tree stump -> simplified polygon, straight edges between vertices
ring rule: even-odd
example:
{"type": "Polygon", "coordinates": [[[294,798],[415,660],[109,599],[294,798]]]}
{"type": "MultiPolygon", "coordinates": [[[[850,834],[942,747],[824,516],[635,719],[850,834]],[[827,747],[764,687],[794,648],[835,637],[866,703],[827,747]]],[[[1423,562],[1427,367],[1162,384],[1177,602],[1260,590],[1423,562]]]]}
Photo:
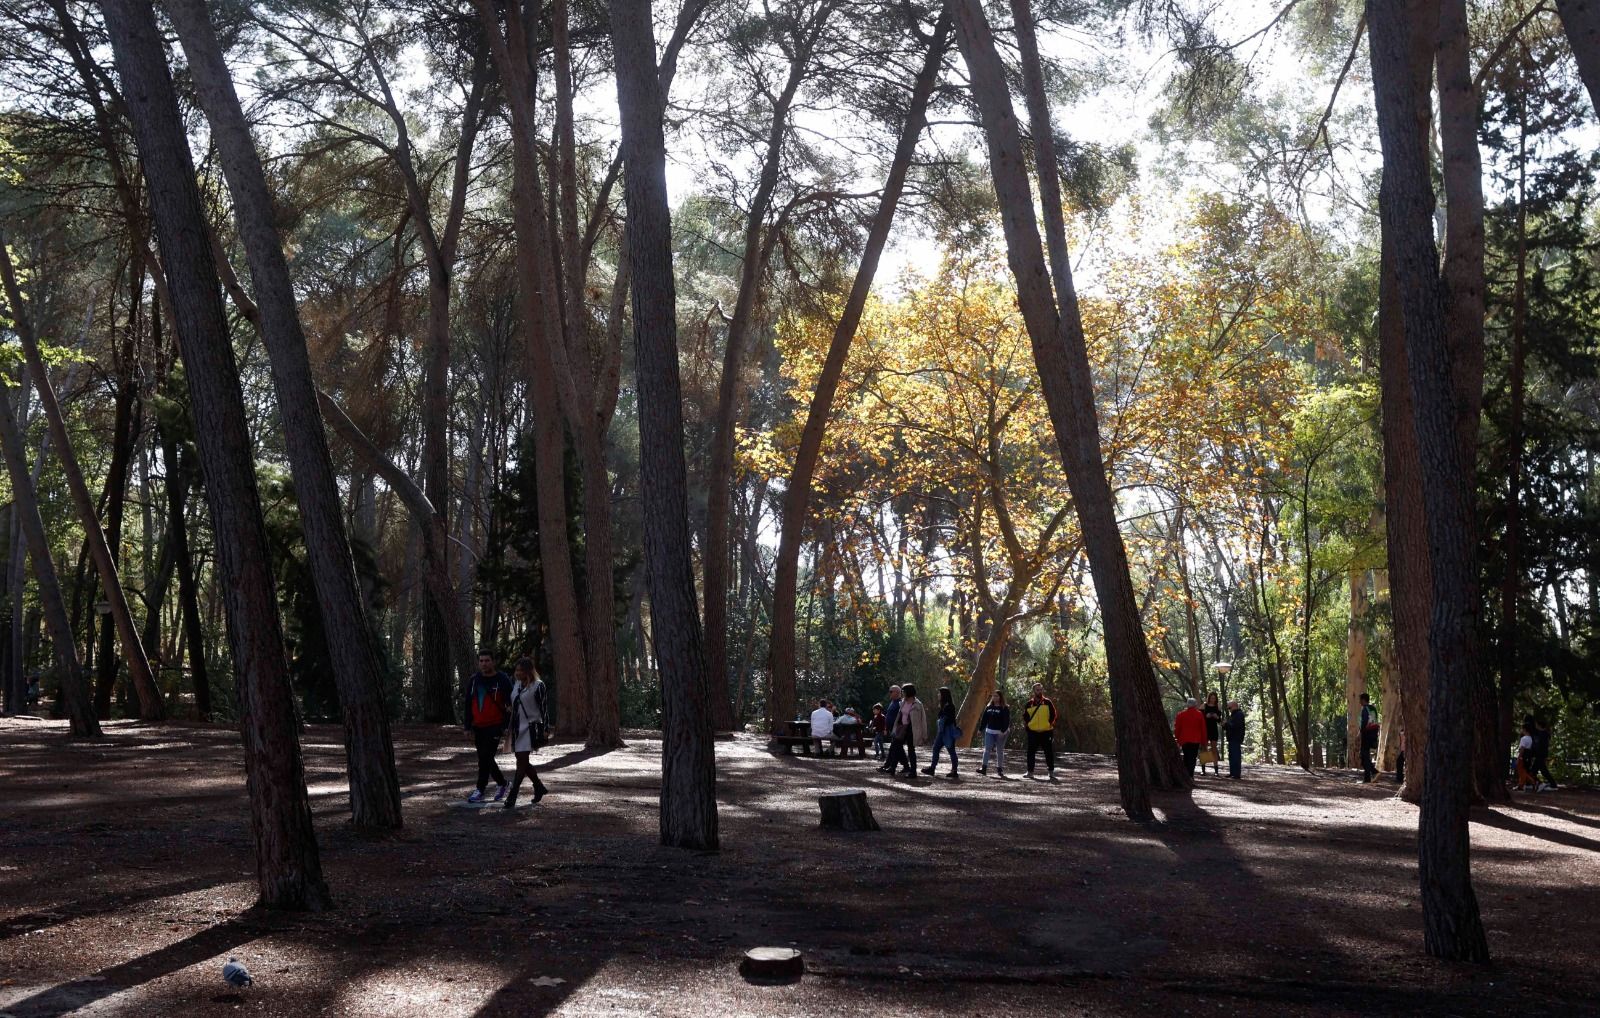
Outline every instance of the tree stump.
{"type": "Polygon", "coordinates": [[[804,972],[804,964],[801,952],[792,948],[768,947],[757,947],[746,951],[740,965],[740,972],[745,978],[757,981],[792,981],[800,978],[804,972]]]}
{"type": "Polygon", "coordinates": [[[880,829],[873,816],[868,804],[865,790],[853,789],[825,793],[819,796],[821,826],[846,831],[875,831],[880,829]]]}

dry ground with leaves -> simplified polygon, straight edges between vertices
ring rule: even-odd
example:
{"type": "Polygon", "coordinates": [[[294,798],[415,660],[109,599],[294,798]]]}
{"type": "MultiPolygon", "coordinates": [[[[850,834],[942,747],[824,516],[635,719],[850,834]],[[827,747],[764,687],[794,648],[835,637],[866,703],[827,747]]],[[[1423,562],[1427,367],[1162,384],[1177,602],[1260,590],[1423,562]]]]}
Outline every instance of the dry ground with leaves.
{"type": "Polygon", "coordinates": [[[316,915],[256,912],[240,748],[233,731],[211,726],[113,723],[100,744],[71,743],[54,723],[0,720],[0,1014],[19,1015],[674,1015],[909,1015],[978,1012],[1025,1016],[1171,1014],[1349,1015],[1381,1013],[1568,1015],[1600,1012],[1600,793],[1568,790],[1474,813],[1475,878],[1497,964],[1482,972],[1434,964],[1422,958],[1413,848],[1416,812],[1384,786],[1362,786],[1343,773],[1255,767],[1239,782],[1206,776],[1192,797],[1160,796],[1163,824],[1133,826],[1116,810],[1115,774],[1106,758],[1068,756],[1057,784],[980,777],[967,759],[961,783],[925,778],[912,785],[878,775],[871,761],[771,757],[751,735],[718,743],[721,853],[671,851],[655,845],[659,744],[635,732],[627,749],[598,756],[557,745],[539,755],[553,794],[540,806],[514,812],[452,808],[473,778],[471,746],[455,730],[404,725],[395,733],[409,825],[397,838],[363,838],[348,829],[339,730],[316,725],[305,732],[308,780],[336,910],[316,915]],[[815,792],[843,786],[866,787],[882,832],[850,835],[818,829],[815,792]],[[809,974],[790,986],[752,986],[736,972],[742,948],[793,944],[805,952],[809,974]],[[219,977],[229,955],[246,962],[257,985],[236,994],[219,977]]]}

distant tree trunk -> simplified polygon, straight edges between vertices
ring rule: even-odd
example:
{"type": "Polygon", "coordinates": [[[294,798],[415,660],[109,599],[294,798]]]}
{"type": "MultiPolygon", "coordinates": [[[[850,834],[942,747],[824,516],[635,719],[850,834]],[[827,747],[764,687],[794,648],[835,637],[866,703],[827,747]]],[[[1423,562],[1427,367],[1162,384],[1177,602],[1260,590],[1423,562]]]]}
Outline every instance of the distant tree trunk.
{"type": "MultiPolygon", "coordinates": [[[[1430,688],[1428,754],[1418,841],[1425,941],[1430,956],[1486,964],[1490,955],[1471,881],[1469,819],[1472,773],[1459,765],[1473,757],[1472,694],[1483,666],[1475,641],[1477,587],[1472,464],[1462,456],[1461,425],[1455,404],[1460,391],[1456,359],[1447,330],[1449,300],[1460,299],[1459,290],[1447,295],[1432,234],[1433,190],[1427,160],[1414,135],[1414,111],[1420,101],[1411,71],[1412,35],[1419,27],[1402,5],[1370,0],[1367,10],[1373,79],[1383,162],[1379,212],[1383,231],[1390,240],[1399,291],[1421,475],[1402,479],[1422,487],[1434,605],[1429,635],[1430,688]]],[[[1445,18],[1452,31],[1465,31],[1464,12],[1451,11],[1447,2],[1445,18]]]]}
{"type": "Polygon", "coordinates": [[[146,0],[104,0],[101,4],[142,164],[173,304],[174,322],[185,367],[215,539],[215,553],[236,674],[261,903],[270,907],[321,910],[329,905],[309,807],[269,551],[254,472],[253,449],[203,207],[154,12],[146,0]]]}
{"type": "MultiPolygon", "coordinates": [[[[6,392],[0,388],[0,441],[11,481],[13,504],[32,563],[39,595],[57,664],[63,704],[68,715],[71,733],[77,737],[98,738],[101,734],[84,673],[77,655],[71,624],[50,553],[49,542],[39,510],[35,487],[27,463],[23,438],[6,392]]],[[[13,603],[13,612],[21,612],[21,604],[13,603]]]]}
{"type": "Polygon", "coordinates": [[[796,705],[796,627],[799,560],[813,482],[828,421],[853,339],[862,317],[926,119],[927,107],[941,68],[952,28],[948,7],[940,14],[931,42],[913,86],[896,148],[869,230],[850,293],[836,326],[812,395],[796,456],[783,497],[773,585],[773,609],[769,636],[770,678],[766,709],[766,728],[774,736],[796,705]]]}
{"type": "Polygon", "coordinates": [[[199,600],[194,564],[188,537],[187,502],[193,479],[193,472],[188,457],[181,456],[177,442],[166,425],[158,421],[157,427],[166,473],[169,540],[178,578],[180,612],[195,701],[196,720],[209,721],[212,715],[203,625],[199,610],[199,600]]]}
{"type": "Polygon", "coordinates": [[[1052,252],[1048,267],[1039,235],[1022,147],[1005,76],[986,17],[978,0],[955,0],[956,33],[970,72],[972,93],[980,108],[1018,301],[1032,342],[1035,362],[1062,454],[1102,615],[1117,737],[1119,784],[1123,808],[1131,820],[1152,820],[1149,787],[1185,788],[1189,783],[1167,725],[1147,647],[1103,460],[1087,351],[1066,249],[1056,163],[1030,15],[1024,1],[1015,4],[1045,219],[1052,252]]]}
{"type": "Polygon", "coordinates": [[[383,830],[403,827],[399,787],[388,720],[383,701],[384,664],[371,620],[367,617],[351,551],[292,282],[275,223],[273,202],[255,145],[203,0],[167,0],[165,6],[180,37],[200,104],[205,112],[228,186],[252,278],[263,343],[269,355],[309,567],[328,648],[344,726],[352,820],[358,828],[383,830]]]}
{"type": "MultiPolygon", "coordinates": [[[[1519,155],[1517,185],[1517,245],[1507,386],[1510,406],[1506,437],[1506,491],[1504,503],[1503,574],[1501,580],[1501,670],[1500,689],[1502,700],[1509,703],[1519,684],[1520,632],[1519,602],[1523,583],[1521,555],[1522,509],[1522,487],[1525,467],[1524,432],[1526,376],[1527,237],[1526,208],[1527,121],[1526,100],[1519,100],[1519,155]]],[[[1510,743],[1514,728],[1503,711],[1505,719],[1496,741],[1501,748],[1510,743]]],[[[1498,761],[1503,774],[1504,758],[1498,761]]]]}
{"type": "Polygon", "coordinates": [[[662,93],[658,76],[649,0],[612,0],[610,11],[625,170],[628,246],[631,262],[639,408],[641,478],[646,564],[650,585],[653,645],[661,674],[663,717],[660,834],[663,845],[715,850],[718,840],[714,746],[709,713],[710,691],[705,667],[690,552],[670,216],[666,191],[662,93]]]}
{"type": "Polygon", "coordinates": [[[1346,757],[1344,765],[1349,768],[1361,767],[1361,731],[1359,721],[1359,696],[1366,691],[1366,680],[1368,665],[1368,636],[1366,624],[1369,603],[1366,588],[1366,570],[1351,568],[1348,572],[1349,598],[1349,621],[1347,629],[1346,680],[1346,757]]]}
{"type": "Polygon", "coordinates": [[[1593,0],[1556,0],[1556,6],[1586,90],[1595,109],[1600,111],[1600,3],[1593,0]]]}
{"type": "MultiPolygon", "coordinates": [[[[52,437],[84,533],[87,550],[95,564],[125,658],[140,703],[139,716],[145,720],[159,720],[165,715],[164,706],[146,657],[117,570],[116,563],[77,460],[64,419],[40,351],[7,248],[6,236],[0,231],[0,274],[10,309],[14,329],[22,345],[52,437]]],[[[127,460],[125,453],[121,464],[125,473],[127,460]]]]}
{"type": "MultiPolygon", "coordinates": [[[[100,501],[105,539],[112,563],[118,567],[120,580],[120,553],[128,484],[134,451],[138,438],[140,407],[138,382],[132,375],[132,361],[136,356],[131,327],[117,359],[117,387],[114,403],[111,455],[100,501]]],[[[100,630],[95,697],[97,717],[110,717],[110,698],[119,673],[116,653],[116,627],[104,624],[100,630]]],[[[157,685],[154,695],[159,701],[160,693],[157,685]]],[[[155,672],[152,668],[151,679],[154,684],[155,672]]],[[[161,712],[164,717],[165,707],[163,702],[161,712]]]]}

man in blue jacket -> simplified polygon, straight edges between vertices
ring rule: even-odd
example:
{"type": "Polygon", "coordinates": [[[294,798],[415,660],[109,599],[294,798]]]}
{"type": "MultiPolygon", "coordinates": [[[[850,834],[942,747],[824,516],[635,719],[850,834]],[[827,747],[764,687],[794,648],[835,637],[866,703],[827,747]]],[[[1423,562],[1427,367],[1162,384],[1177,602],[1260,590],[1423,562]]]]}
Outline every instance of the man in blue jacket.
{"type": "MultiPolygon", "coordinates": [[[[889,689],[889,703],[885,710],[886,727],[885,732],[892,735],[895,729],[896,719],[901,708],[903,695],[900,685],[892,685],[889,689]]],[[[904,760],[904,748],[892,743],[885,763],[878,768],[881,772],[892,773],[904,760]]]]}

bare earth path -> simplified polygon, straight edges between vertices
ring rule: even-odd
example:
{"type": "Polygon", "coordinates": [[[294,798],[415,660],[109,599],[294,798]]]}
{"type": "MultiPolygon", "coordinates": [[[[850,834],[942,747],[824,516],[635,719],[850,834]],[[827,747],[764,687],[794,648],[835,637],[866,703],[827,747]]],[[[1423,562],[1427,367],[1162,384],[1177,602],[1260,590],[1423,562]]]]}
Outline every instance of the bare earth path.
{"type": "Polygon", "coordinates": [[[1600,1014],[1600,793],[1564,790],[1473,815],[1475,878],[1498,965],[1483,973],[1434,965],[1422,959],[1412,843],[1417,815],[1385,786],[1363,787],[1341,774],[1251,767],[1242,782],[1206,777],[1193,797],[1157,800],[1166,823],[1143,829],[1119,817],[1113,771],[1103,757],[1068,757],[1058,784],[982,778],[966,759],[962,781],[893,782],[862,761],[772,758],[749,736],[718,744],[723,852],[692,854],[656,847],[657,743],[635,732],[627,749],[595,757],[558,745],[539,755],[553,793],[541,806],[513,813],[452,808],[473,777],[470,747],[456,730],[403,725],[396,734],[409,828],[397,839],[365,840],[348,830],[339,731],[320,725],[306,731],[308,779],[337,910],[320,916],[256,913],[238,737],[227,728],[112,723],[102,744],[71,744],[57,724],[0,720],[0,1014],[18,1015],[659,1015],[1115,1015],[1600,1014]],[[735,970],[745,946],[792,943],[806,952],[808,976],[792,986],[750,986],[735,970]],[[817,790],[865,786],[883,832],[845,835],[817,829],[817,790]],[[219,978],[227,956],[246,962],[258,985],[235,994],[219,978]]]}

